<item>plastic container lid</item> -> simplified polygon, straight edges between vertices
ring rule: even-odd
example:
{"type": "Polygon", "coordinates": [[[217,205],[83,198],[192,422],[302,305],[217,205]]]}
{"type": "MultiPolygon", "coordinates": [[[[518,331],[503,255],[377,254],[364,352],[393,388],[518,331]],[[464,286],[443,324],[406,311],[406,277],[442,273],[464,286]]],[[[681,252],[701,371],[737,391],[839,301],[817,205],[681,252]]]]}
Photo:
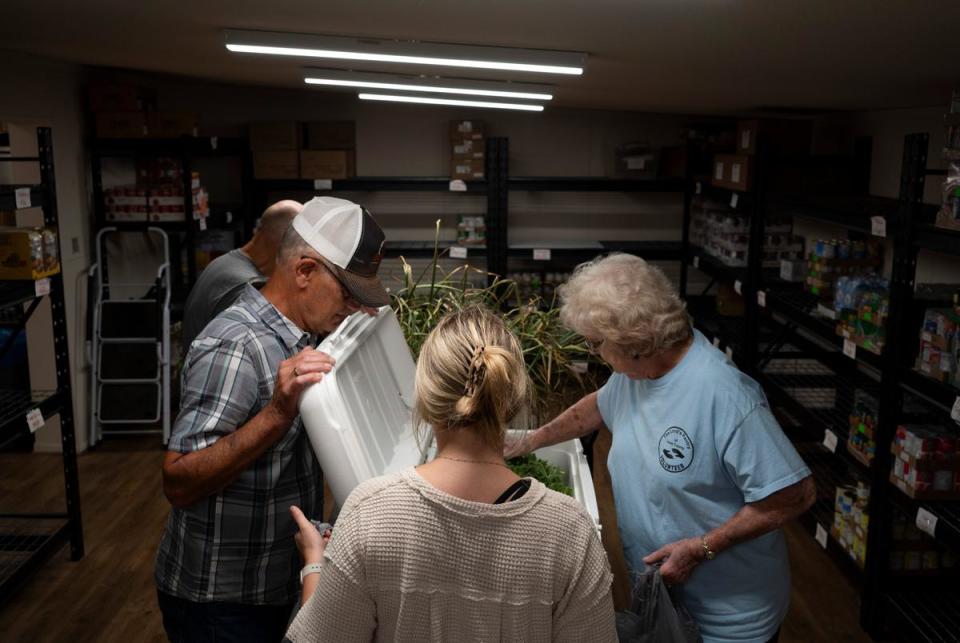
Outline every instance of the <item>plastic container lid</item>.
{"type": "MultiPolygon", "coordinates": [[[[322,381],[308,387],[302,394],[299,405],[302,421],[337,505],[342,507],[352,490],[362,482],[371,478],[400,471],[425,461],[429,452],[421,451],[412,429],[415,364],[395,314],[389,307],[383,307],[375,318],[359,312],[348,318],[316,348],[336,358],[336,366],[322,381]]],[[[570,441],[537,450],[536,455],[568,472],[567,483],[574,491],[574,496],[587,510],[599,529],[599,515],[591,473],[579,441],[570,441]]]]}

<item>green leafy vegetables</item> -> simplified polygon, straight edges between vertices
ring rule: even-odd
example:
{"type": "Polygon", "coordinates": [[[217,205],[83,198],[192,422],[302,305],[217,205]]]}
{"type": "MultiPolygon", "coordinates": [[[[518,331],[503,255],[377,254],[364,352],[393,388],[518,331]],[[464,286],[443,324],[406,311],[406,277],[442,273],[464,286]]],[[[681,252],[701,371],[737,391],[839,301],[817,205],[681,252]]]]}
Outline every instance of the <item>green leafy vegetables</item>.
{"type": "Polygon", "coordinates": [[[538,480],[550,489],[573,497],[573,489],[565,484],[567,476],[564,470],[531,454],[512,459],[507,462],[510,469],[517,475],[521,477],[531,477],[538,480]]]}

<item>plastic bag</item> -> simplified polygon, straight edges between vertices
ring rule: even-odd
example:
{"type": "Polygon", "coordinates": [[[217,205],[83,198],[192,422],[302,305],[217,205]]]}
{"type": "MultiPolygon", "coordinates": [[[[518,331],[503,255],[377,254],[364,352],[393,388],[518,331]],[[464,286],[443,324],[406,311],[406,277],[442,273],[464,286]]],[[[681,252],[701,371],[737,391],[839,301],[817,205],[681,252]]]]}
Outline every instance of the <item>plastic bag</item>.
{"type": "Polygon", "coordinates": [[[644,571],[631,573],[632,587],[630,609],[616,613],[616,623],[619,640],[623,643],[700,643],[701,639],[698,627],[682,604],[679,587],[672,591],[667,589],[660,576],[659,568],[648,566],[644,571]]]}

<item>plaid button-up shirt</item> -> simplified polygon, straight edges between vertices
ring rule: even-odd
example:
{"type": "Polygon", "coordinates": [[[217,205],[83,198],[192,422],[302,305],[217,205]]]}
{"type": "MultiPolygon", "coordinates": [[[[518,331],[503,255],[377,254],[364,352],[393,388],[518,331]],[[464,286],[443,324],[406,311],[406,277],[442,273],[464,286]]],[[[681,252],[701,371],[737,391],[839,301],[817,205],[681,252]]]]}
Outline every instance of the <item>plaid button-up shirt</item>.
{"type": "MultiPolygon", "coordinates": [[[[293,537],[298,530],[289,513],[290,504],[300,506],[309,517],[319,517],[322,509],[322,479],[320,469],[298,415],[289,431],[225,489],[189,507],[172,509],[159,545],[155,576],[160,591],[195,602],[228,602],[278,605],[291,604],[297,601],[300,560],[293,537]]],[[[284,316],[249,284],[239,300],[213,320],[191,345],[182,375],[181,406],[167,449],[184,453],[202,450],[246,424],[271,400],[278,365],[311,344],[312,338],[284,316]]]]}

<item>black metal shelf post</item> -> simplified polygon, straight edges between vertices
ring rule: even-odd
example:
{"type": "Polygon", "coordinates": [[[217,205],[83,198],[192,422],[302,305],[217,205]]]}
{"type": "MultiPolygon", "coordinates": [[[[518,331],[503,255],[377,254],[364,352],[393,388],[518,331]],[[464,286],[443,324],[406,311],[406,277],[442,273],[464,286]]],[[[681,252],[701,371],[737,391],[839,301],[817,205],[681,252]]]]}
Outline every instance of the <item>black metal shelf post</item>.
{"type": "MultiPolygon", "coordinates": [[[[65,487],[66,512],[51,514],[0,514],[0,588],[0,605],[48,558],[69,540],[71,561],[82,559],[84,552],[71,381],[65,299],[62,272],[49,277],[50,290],[48,295],[51,304],[57,391],[45,393],[39,392],[3,395],[3,419],[0,423],[0,440],[8,432],[26,432],[31,430],[23,414],[32,409],[38,409],[44,418],[59,414],[65,487]]],[[[58,217],[51,128],[42,127],[37,129],[44,226],[58,228],[58,217]]],[[[36,301],[40,296],[33,282],[5,282],[0,293],[0,307],[23,306],[30,289],[36,301]]],[[[58,235],[58,252],[62,247],[62,238],[58,235]]]]}
{"type": "Polygon", "coordinates": [[[487,206],[486,220],[487,262],[490,283],[495,279],[494,275],[506,276],[508,263],[508,228],[509,194],[508,184],[509,170],[509,140],[504,137],[487,138],[486,148],[487,206]]]}

